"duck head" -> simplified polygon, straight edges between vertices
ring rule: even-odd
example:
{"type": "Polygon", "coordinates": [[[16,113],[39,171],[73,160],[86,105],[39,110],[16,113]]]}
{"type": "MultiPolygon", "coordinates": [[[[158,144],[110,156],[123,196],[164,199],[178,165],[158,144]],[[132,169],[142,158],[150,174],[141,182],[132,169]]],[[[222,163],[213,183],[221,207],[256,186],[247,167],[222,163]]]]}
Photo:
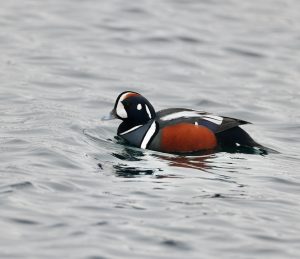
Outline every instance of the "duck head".
{"type": "Polygon", "coordinates": [[[120,94],[117,98],[113,110],[111,111],[109,119],[113,118],[117,118],[123,121],[119,127],[118,132],[122,132],[126,130],[135,126],[144,125],[155,118],[156,114],[154,109],[150,102],[144,97],[138,93],[131,91],[125,91],[120,94]]]}

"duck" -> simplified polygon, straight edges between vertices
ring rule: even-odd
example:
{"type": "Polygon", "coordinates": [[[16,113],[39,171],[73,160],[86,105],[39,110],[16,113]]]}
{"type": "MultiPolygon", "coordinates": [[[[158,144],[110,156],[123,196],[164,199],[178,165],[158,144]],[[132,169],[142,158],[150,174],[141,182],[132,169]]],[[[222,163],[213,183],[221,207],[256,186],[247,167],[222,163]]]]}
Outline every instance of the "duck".
{"type": "Polygon", "coordinates": [[[128,144],[135,147],[173,154],[183,154],[212,151],[222,148],[238,148],[242,147],[253,148],[263,148],[263,146],[254,141],[246,131],[239,126],[251,123],[244,120],[228,117],[216,115],[208,112],[184,108],[168,108],[156,112],[151,103],[142,94],[132,91],[125,91],[119,94],[115,102],[114,107],[109,116],[104,118],[105,120],[110,119],[120,119],[121,123],[117,130],[117,135],[128,144]]]}

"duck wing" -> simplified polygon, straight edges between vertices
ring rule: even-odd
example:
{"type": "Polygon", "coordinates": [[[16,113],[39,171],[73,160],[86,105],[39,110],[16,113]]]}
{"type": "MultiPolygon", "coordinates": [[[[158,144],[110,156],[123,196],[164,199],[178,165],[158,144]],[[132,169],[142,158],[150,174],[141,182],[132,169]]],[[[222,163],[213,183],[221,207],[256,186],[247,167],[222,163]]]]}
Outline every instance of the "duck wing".
{"type": "Polygon", "coordinates": [[[199,111],[190,109],[178,108],[172,108],[163,110],[157,112],[156,120],[157,120],[161,128],[172,125],[180,123],[189,123],[197,125],[201,125],[206,127],[216,134],[238,126],[240,125],[249,124],[250,122],[233,118],[215,115],[203,111],[199,111]]]}

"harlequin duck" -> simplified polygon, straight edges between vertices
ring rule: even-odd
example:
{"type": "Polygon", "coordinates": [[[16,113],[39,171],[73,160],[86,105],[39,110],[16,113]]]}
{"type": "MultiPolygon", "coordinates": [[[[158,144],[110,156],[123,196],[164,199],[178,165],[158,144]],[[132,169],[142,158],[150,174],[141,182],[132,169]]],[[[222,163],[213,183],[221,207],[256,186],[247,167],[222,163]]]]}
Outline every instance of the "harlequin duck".
{"type": "Polygon", "coordinates": [[[117,132],[118,136],[125,140],[130,144],[139,148],[152,150],[169,153],[191,153],[201,151],[214,150],[221,147],[263,147],[254,141],[239,125],[249,124],[249,122],[242,120],[226,117],[214,115],[206,112],[189,109],[179,108],[172,108],[166,109],[156,112],[150,102],[144,97],[138,93],[131,91],[127,91],[120,94],[117,98],[113,109],[109,118],[117,118],[122,120],[117,132]]]}

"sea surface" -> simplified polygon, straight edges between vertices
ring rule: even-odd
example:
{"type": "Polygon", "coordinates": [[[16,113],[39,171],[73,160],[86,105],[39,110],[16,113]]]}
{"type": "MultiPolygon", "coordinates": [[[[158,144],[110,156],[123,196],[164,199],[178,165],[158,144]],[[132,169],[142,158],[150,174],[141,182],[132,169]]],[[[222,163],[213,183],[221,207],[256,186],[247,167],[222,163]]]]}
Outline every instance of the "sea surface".
{"type": "Polygon", "coordinates": [[[152,259],[171,258],[212,259],[216,258],[245,259],[256,258],[289,259],[300,258],[300,6],[299,0],[255,0],[251,1],[229,0],[150,0],[130,1],[112,0],[106,1],[86,0],[1,1],[0,16],[0,258],[43,258],[101,259],[146,258],[152,259]],[[258,142],[279,152],[266,155],[222,152],[200,156],[179,156],[138,149],[119,144],[115,137],[119,121],[101,121],[101,117],[109,113],[118,94],[126,90],[138,91],[148,98],[157,110],[173,107],[193,108],[249,121],[253,123],[242,127],[258,142]]]}

